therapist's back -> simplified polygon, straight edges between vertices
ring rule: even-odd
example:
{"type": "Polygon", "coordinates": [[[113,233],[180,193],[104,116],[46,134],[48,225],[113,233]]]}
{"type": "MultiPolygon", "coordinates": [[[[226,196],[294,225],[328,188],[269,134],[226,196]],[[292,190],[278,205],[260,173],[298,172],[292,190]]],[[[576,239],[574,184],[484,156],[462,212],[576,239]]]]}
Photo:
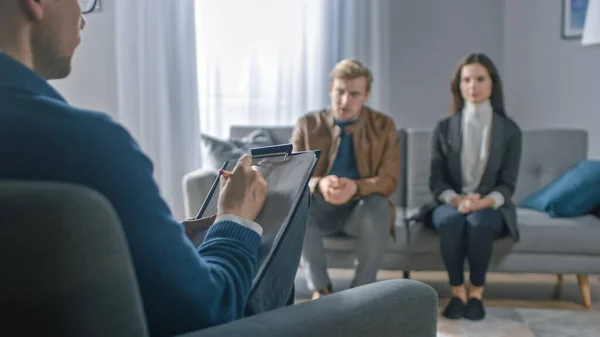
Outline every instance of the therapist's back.
{"type": "Polygon", "coordinates": [[[125,129],[104,114],[73,108],[48,84],[46,80],[64,78],[70,73],[72,56],[79,41],[79,31],[85,26],[78,0],[35,1],[31,0],[1,0],[0,5],[0,180],[36,180],[74,183],[95,189],[108,198],[119,216],[130,248],[150,331],[153,336],[169,336],[233,320],[242,316],[256,269],[261,230],[253,221],[264,203],[265,183],[260,174],[252,170],[249,158],[241,160],[232,177],[224,182],[218,217],[206,237],[205,243],[197,250],[188,239],[181,224],[174,220],[153,179],[152,164],[125,129]]]}

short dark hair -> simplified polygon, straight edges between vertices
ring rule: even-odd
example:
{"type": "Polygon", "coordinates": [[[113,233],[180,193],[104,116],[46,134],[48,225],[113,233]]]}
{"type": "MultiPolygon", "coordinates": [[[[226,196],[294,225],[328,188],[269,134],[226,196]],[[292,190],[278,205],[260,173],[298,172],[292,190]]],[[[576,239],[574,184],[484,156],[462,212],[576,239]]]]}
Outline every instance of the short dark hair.
{"type": "Polygon", "coordinates": [[[450,114],[454,114],[462,110],[465,102],[460,90],[461,73],[464,66],[471,64],[480,64],[487,70],[492,82],[492,89],[490,99],[491,106],[495,112],[504,116],[506,115],[504,101],[502,82],[497,69],[492,60],[486,55],[482,53],[473,53],[461,59],[451,79],[451,90],[453,98],[450,114]]]}

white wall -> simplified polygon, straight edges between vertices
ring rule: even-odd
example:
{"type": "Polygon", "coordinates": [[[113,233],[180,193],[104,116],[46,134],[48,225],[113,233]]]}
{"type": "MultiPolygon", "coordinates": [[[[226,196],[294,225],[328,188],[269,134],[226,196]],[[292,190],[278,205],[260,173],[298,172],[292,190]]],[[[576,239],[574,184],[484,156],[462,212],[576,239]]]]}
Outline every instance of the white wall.
{"type": "Polygon", "coordinates": [[[490,56],[502,74],[504,59],[503,45],[504,23],[504,0],[434,0],[400,1],[393,0],[391,8],[392,32],[391,42],[392,86],[391,91],[393,111],[387,112],[393,116],[398,127],[431,128],[439,118],[448,114],[451,102],[450,79],[460,58],[474,52],[482,52],[490,56]]]}
{"type": "Polygon", "coordinates": [[[431,128],[440,117],[448,113],[451,98],[449,88],[450,77],[459,59],[470,52],[483,52],[489,55],[497,65],[504,82],[507,111],[524,129],[551,127],[583,128],[589,130],[590,158],[600,158],[600,46],[582,47],[579,40],[561,40],[561,0],[454,0],[450,1],[434,0],[414,1],[392,1],[391,13],[392,17],[391,51],[392,73],[391,97],[393,110],[389,112],[400,127],[431,128]]]}
{"type": "Polygon", "coordinates": [[[504,47],[504,62],[507,108],[523,128],[562,127],[587,129],[589,133],[589,157],[600,158],[600,46],[582,47],[579,40],[562,40],[560,34],[561,30],[561,1],[535,0],[506,0],[504,47]]]}
{"type": "Polygon", "coordinates": [[[113,0],[102,0],[102,10],[86,15],[87,25],[82,34],[82,42],[76,51],[73,63],[73,69],[71,75],[65,79],[52,82],[53,86],[72,104],[79,107],[101,111],[109,114],[116,118],[117,112],[116,62],[115,57],[115,33],[114,24],[115,20],[113,0]]]}

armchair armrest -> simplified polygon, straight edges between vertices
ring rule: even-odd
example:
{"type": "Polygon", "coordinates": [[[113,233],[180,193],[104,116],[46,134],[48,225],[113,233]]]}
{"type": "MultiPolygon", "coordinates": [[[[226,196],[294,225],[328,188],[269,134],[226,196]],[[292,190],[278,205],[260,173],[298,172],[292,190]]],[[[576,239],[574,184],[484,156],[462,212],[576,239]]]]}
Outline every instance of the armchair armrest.
{"type": "Polygon", "coordinates": [[[395,279],[383,281],[325,296],[317,300],[310,301],[260,314],[218,326],[186,334],[185,337],[257,336],[267,337],[275,336],[298,337],[302,336],[323,337],[346,337],[359,336],[398,337],[402,336],[419,337],[436,337],[438,310],[438,294],[429,286],[414,280],[395,279]]]}
{"type": "Polygon", "coordinates": [[[187,218],[195,217],[210,190],[214,181],[218,177],[218,172],[212,169],[200,169],[187,173],[183,178],[182,184],[183,184],[184,201],[185,213],[187,218]]]}

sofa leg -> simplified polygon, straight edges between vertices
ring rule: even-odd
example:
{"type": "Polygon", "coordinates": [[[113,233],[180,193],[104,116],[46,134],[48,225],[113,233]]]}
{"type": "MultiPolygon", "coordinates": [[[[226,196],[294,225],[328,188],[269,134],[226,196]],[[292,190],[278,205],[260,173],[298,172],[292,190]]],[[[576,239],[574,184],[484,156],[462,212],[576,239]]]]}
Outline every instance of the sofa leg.
{"type": "Polygon", "coordinates": [[[580,293],[585,307],[589,309],[591,308],[591,297],[590,292],[589,279],[587,274],[578,274],[577,277],[580,293]]]}
{"type": "Polygon", "coordinates": [[[563,284],[563,274],[559,274],[556,274],[557,278],[557,281],[555,286],[553,295],[553,299],[558,300],[561,296],[563,284]]]}
{"type": "Polygon", "coordinates": [[[410,279],[410,271],[403,271],[403,278],[406,279],[410,279]]]}

